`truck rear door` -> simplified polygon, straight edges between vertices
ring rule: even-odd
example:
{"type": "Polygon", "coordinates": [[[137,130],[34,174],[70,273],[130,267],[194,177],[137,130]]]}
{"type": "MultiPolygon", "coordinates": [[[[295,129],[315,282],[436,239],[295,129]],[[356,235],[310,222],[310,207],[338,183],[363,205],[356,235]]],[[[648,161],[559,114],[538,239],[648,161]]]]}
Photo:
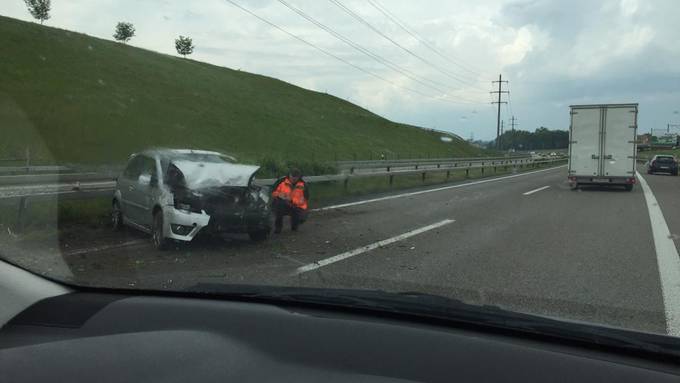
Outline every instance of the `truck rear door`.
{"type": "Polygon", "coordinates": [[[603,134],[604,141],[603,148],[602,175],[607,176],[631,177],[635,174],[636,136],[636,122],[637,106],[608,106],[604,111],[603,121],[605,128],[603,134]]]}
{"type": "Polygon", "coordinates": [[[582,176],[587,175],[598,175],[599,170],[601,119],[601,112],[599,108],[574,108],[571,113],[571,125],[569,170],[570,174],[582,176]]]}

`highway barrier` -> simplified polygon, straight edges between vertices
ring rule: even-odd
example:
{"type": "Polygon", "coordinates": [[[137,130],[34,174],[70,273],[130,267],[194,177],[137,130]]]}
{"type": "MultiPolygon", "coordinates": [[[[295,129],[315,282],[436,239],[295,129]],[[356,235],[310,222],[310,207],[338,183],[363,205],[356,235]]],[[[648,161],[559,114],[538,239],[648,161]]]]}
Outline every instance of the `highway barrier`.
{"type": "MultiPolygon", "coordinates": [[[[380,169],[366,167],[369,171],[352,171],[331,175],[305,176],[307,183],[341,182],[346,190],[351,179],[374,177],[388,177],[390,186],[396,176],[419,174],[424,182],[428,174],[435,173],[445,173],[447,180],[454,171],[464,171],[467,179],[471,170],[480,169],[482,174],[492,175],[500,169],[507,170],[511,168],[535,168],[566,161],[566,157],[546,160],[516,159],[469,159],[444,162],[427,160],[421,161],[401,161],[396,167],[392,165],[387,169],[383,163],[380,169]]],[[[29,200],[34,201],[42,199],[79,200],[107,197],[111,197],[115,188],[115,179],[110,175],[103,175],[99,173],[82,173],[76,174],[51,175],[57,182],[45,184],[37,182],[41,177],[31,179],[29,183],[0,185],[0,202],[17,201],[18,205],[16,230],[22,230],[25,213],[28,207],[29,200]]],[[[269,179],[256,179],[255,183],[261,186],[271,186],[277,179],[269,179]]]]}

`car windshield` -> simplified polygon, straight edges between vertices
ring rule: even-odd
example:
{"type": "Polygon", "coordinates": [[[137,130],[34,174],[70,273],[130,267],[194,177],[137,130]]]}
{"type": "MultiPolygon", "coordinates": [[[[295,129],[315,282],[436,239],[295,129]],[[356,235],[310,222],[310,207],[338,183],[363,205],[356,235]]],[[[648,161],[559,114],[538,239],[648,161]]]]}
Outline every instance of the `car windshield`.
{"type": "Polygon", "coordinates": [[[674,157],[668,156],[657,156],[656,159],[657,161],[662,162],[668,163],[671,162],[675,162],[675,161],[674,157]]]}
{"type": "Polygon", "coordinates": [[[390,305],[409,312],[418,296],[427,304],[466,310],[455,302],[570,322],[666,335],[677,341],[680,334],[680,179],[675,158],[680,154],[680,54],[677,1],[604,0],[600,1],[460,0],[326,0],[96,1],[2,0],[0,7],[0,259],[45,277],[77,287],[225,294],[254,287],[280,298],[291,288],[312,289],[289,299],[318,295],[317,303],[340,291],[349,303],[362,301],[350,292],[393,295],[390,305]]]}

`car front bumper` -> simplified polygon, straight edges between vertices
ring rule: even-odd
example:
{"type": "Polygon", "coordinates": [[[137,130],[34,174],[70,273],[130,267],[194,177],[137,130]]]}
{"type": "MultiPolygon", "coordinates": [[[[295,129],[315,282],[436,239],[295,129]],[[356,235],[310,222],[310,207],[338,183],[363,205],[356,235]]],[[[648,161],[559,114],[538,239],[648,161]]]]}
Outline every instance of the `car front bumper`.
{"type": "Polygon", "coordinates": [[[164,221],[164,234],[166,238],[184,241],[190,241],[197,235],[200,230],[209,225],[210,221],[210,216],[204,212],[198,213],[177,209],[172,206],[166,206],[163,211],[164,221]]]}

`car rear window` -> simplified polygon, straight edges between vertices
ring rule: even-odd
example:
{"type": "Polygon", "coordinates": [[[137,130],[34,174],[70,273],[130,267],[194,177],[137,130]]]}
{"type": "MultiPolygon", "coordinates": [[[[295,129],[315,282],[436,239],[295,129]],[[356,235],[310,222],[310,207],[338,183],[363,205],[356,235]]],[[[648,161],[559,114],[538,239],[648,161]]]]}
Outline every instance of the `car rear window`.
{"type": "Polygon", "coordinates": [[[658,156],[656,160],[659,162],[663,163],[667,163],[674,162],[675,160],[674,158],[669,156],[663,156],[665,157],[658,156]]]}

